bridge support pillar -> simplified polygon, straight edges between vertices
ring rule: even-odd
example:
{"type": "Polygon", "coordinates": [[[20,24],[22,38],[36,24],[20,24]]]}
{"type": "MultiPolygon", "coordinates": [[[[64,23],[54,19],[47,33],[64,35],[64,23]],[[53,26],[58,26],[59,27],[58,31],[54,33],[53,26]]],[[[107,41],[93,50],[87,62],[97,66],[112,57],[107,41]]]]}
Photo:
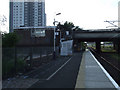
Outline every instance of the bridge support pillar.
{"type": "Polygon", "coordinates": [[[117,45],[118,49],[117,50],[118,53],[120,53],[120,40],[117,45]]]}
{"type": "Polygon", "coordinates": [[[116,45],[114,41],[113,44],[113,49],[116,50],[116,45]]]}
{"type": "Polygon", "coordinates": [[[98,53],[101,52],[101,43],[102,42],[98,41],[96,43],[96,49],[98,53]]]}
{"type": "Polygon", "coordinates": [[[118,54],[119,52],[120,54],[120,41],[116,41],[118,42],[114,42],[114,48],[118,54]]]}

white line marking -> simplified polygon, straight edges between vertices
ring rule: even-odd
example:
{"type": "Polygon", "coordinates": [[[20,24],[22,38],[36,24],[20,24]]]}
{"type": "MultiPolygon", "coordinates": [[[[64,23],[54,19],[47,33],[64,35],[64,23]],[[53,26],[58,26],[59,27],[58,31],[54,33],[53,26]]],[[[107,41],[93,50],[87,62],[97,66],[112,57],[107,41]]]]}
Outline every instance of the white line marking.
{"type": "Polygon", "coordinates": [[[104,68],[98,61],[90,51],[89,51],[92,56],[97,63],[106,75],[115,87],[116,88],[119,90],[120,88],[119,86],[115,81],[110,75],[104,68]]]}
{"type": "Polygon", "coordinates": [[[60,70],[70,61],[72,57],[66,62],[57,70],[51,75],[45,80],[49,80],[60,70]]]}

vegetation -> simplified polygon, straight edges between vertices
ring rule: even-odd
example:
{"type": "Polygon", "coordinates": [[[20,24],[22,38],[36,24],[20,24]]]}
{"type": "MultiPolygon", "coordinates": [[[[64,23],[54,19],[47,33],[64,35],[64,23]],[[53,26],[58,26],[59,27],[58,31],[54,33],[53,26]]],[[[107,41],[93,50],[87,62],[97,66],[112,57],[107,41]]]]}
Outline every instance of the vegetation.
{"type": "Polygon", "coordinates": [[[116,50],[110,49],[102,49],[102,52],[116,52],[116,50]]]}
{"type": "Polygon", "coordinates": [[[19,38],[15,32],[13,33],[6,33],[2,35],[2,46],[5,47],[14,47],[18,41],[19,39],[19,38]]]}
{"type": "Polygon", "coordinates": [[[87,47],[86,43],[85,42],[81,42],[81,46],[84,51],[87,47]]]}
{"type": "Polygon", "coordinates": [[[69,31],[70,35],[72,35],[72,32],[75,31],[81,30],[83,29],[78,27],[80,26],[76,26],[71,22],[67,22],[67,21],[63,24],[59,23],[57,26],[57,29],[60,29],[63,37],[64,36],[66,35],[66,31],[69,31]]]}
{"type": "Polygon", "coordinates": [[[10,76],[14,74],[15,73],[15,69],[16,68],[16,73],[17,72],[23,72],[25,67],[25,61],[19,58],[18,60],[17,58],[17,66],[15,67],[15,65],[14,59],[5,58],[7,59],[5,60],[3,60],[2,65],[2,73],[3,77],[8,76],[10,76]]]}
{"type": "Polygon", "coordinates": [[[3,78],[11,76],[15,74],[15,69],[16,71],[16,72],[20,72],[24,70],[25,65],[25,61],[20,57],[18,57],[15,59],[15,54],[17,54],[17,52],[15,52],[15,48],[2,48],[2,72],[3,78]],[[15,66],[15,61],[16,59],[16,64],[15,66]]]}
{"type": "Polygon", "coordinates": [[[117,51],[113,49],[113,46],[109,45],[105,46],[101,46],[101,51],[104,52],[115,52],[117,51]]]}
{"type": "Polygon", "coordinates": [[[15,47],[16,44],[19,40],[20,39],[15,32],[11,33],[2,33],[2,48],[3,46],[2,51],[2,71],[3,73],[2,74],[4,79],[4,77],[8,77],[14,75],[15,73],[15,69],[16,71],[16,72],[20,72],[24,70],[25,62],[24,60],[20,58],[16,58],[16,66],[15,63],[15,55],[17,55],[17,53],[15,47]]]}

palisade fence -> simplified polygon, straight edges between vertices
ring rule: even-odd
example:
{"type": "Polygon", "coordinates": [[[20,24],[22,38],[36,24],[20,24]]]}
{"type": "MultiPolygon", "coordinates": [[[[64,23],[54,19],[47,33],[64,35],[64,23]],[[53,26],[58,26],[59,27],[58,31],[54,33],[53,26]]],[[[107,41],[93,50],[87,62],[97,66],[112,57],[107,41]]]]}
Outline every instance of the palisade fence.
{"type": "MultiPolygon", "coordinates": [[[[43,63],[50,62],[48,61],[53,60],[53,47],[16,47],[14,48],[2,48],[2,73],[3,79],[9,77],[10,77],[16,74],[28,72],[30,70],[34,67],[38,67],[39,66],[43,63]]],[[[59,56],[59,47],[56,47],[56,56],[59,56]]]]}

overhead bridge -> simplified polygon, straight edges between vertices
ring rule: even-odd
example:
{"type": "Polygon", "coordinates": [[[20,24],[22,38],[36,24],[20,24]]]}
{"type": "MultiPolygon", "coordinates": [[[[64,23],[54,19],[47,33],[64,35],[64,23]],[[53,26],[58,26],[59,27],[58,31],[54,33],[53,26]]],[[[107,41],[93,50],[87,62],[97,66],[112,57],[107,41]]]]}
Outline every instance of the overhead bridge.
{"type": "Polygon", "coordinates": [[[100,42],[103,42],[108,41],[109,42],[110,41],[118,45],[118,49],[120,49],[120,30],[108,31],[110,30],[106,31],[100,30],[102,31],[98,30],[100,31],[95,30],[95,31],[86,30],[82,30],[80,31],[74,31],[73,35],[74,45],[76,43],[85,42],[83,41],[90,42],[96,42],[96,48],[99,53],[101,49],[100,46],[101,45],[100,42]]]}
{"type": "Polygon", "coordinates": [[[87,31],[83,30],[85,31],[75,31],[73,35],[74,40],[75,39],[78,39],[82,41],[99,41],[97,40],[102,41],[114,41],[116,39],[120,39],[120,31],[87,31]]]}

